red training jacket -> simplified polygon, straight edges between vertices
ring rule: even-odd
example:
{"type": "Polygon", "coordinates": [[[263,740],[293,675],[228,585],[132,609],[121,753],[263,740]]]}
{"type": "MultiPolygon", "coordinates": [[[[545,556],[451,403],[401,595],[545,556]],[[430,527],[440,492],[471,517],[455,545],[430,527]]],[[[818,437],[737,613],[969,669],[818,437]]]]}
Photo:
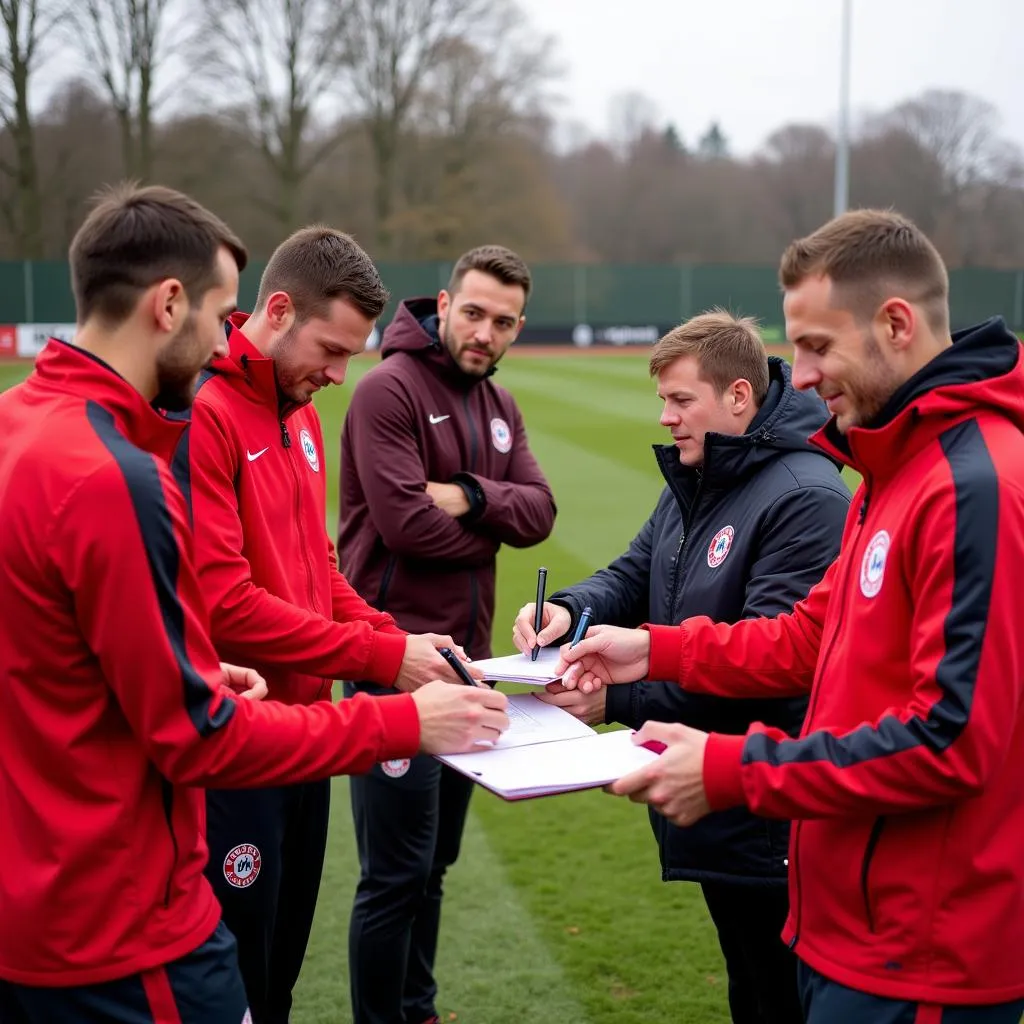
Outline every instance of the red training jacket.
{"type": "Polygon", "coordinates": [[[417,712],[409,694],[323,703],[308,708],[236,699],[224,689],[193,564],[187,507],[166,463],[182,428],[158,415],[134,389],[105,364],[73,346],[51,340],[26,382],[0,395],[0,779],[0,832],[4,846],[4,869],[0,874],[0,979],[35,986],[88,985],[122,977],[178,959],[208,940],[221,915],[205,876],[204,786],[257,787],[307,781],[345,772],[364,772],[380,760],[414,755],[420,742],[417,712]]]}
{"type": "Polygon", "coordinates": [[[374,610],[352,588],[338,570],[334,546],[326,531],[326,475],[321,425],[313,403],[281,406],[272,359],[262,356],[241,331],[247,315],[233,315],[229,356],[214,363],[214,373],[201,384],[194,404],[186,451],[175,459],[176,466],[189,471],[188,484],[195,524],[197,565],[205,596],[211,609],[213,640],[222,659],[254,666],[266,677],[272,698],[293,704],[330,698],[334,678],[367,678],[383,685],[393,684],[405,653],[405,634],[389,615],[374,610]]]}
{"type": "Polygon", "coordinates": [[[853,428],[844,440],[829,425],[815,440],[859,469],[865,480],[854,498],[839,557],[819,586],[788,615],[722,626],[700,618],[652,630],[651,677],[680,679],[688,689],[734,696],[811,692],[808,718],[799,739],[755,724],[745,737],[710,736],[704,757],[705,786],[713,810],[744,803],[761,815],[796,819],[790,841],[790,913],[783,937],[809,965],[837,983],[888,998],[942,1004],[990,1004],[1024,997],[1024,633],[1019,595],[1024,571],[1024,381],[1020,343],[997,319],[965,332],[898,391],[871,429],[853,428]]]}

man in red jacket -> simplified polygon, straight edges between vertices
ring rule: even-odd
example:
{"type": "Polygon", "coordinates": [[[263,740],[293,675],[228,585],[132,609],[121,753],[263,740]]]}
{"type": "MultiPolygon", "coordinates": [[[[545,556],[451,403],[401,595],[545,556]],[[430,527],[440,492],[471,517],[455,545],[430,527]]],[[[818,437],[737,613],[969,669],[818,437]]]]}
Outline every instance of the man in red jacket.
{"type": "Polygon", "coordinates": [[[790,614],[720,626],[702,618],[631,632],[600,626],[573,650],[565,650],[570,686],[640,678],[675,679],[688,690],[738,697],[811,693],[808,717],[799,739],[755,723],[745,736],[708,735],[686,727],[648,724],[635,739],[669,744],[661,759],[612,786],[686,826],[711,810],[744,805],[765,816],[794,819],[790,845],[790,914],[783,936],[797,954],[808,1024],[875,1021],[1017,1024],[1024,1009],[1024,712],[1024,643],[1018,597],[1024,566],[1024,383],[1021,344],[998,317],[950,335],[947,273],[935,248],[912,223],[892,212],[856,211],[837,218],[788,248],[780,265],[787,333],[795,348],[793,382],[820,392],[834,416],[814,440],[862,473],[839,556],[821,583],[790,614]]]}
{"type": "MultiPolygon", "coordinates": [[[[300,230],[278,246],[263,271],[253,316],[237,313],[231,316],[227,352],[201,380],[191,413],[192,424],[176,460],[193,508],[198,576],[211,609],[213,642],[222,658],[243,659],[266,677],[271,699],[301,705],[330,699],[334,678],[368,677],[389,690],[412,690],[435,678],[459,681],[436,648],[456,646],[449,635],[409,635],[359,597],[338,571],[334,547],[326,532],[326,472],[321,425],[311,398],[321,387],[343,383],[350,357],[362,351],[388,296],[370,257],[348,236],[332,228],[315,226],[300,230]]],[[[207,803],[208,875],[239,945],[239,959],[255,1024],[286,1023],[314,916],[327,839],[330,796],[328,779],[302,785],[245,791],[210,790],[207,803]],[[241,877],[234,866],[240,851],[259,850],[259,869],[241,877]]]]}
{"type": "MultiPolygon", "coordinates": [[[[492,739],[507,724],[498,692],[437,682],[408,695],[305,707],[237,699],[228,686],[259,696],[267,691],[257,673],[220,664],[209,638],[208,616],[194,571],[186,505],[167,464],[182,427],[154,410],[187,407],[198,372],[214,353],[225,354],[223,320],[234,307],[245,248],[223,223],[188,197],[164,188],[124,188],[103,197],[76,235],[69,252],[78,321],[74,345],[51,340],[26,382],[0,396],[0,771],[0,827],[6,864],[0,875],[0,1019],[6,1024],[144,1023],[237,1024],[250,1019],[235,950],[212,889],[204,877],[203,786],[279,786],[363,770],[382,759],[471,747],[475,739],[492,739]]],[[[238,878],[254,877],[260,868],[256,851],[248,848],[233,861],[238,878]]]]}
{"type": "MultiPolygon", "coordinates": [[[[382,361],[356,386],[342,432],[340,551],[344,571],[358,592],[408,630],[438,630],[454,635],[474,659],[490,656],[497,551],[502,543],[524,547],[542,542],[552,531],[556,511],[551,492],[529,448],[522,419],[513,397],[491,380],[497,364],[519,333],[531,283],[528,268],[516,254],[500,246],[483,246],[464,255],[456,263],[448,286],[438,297],[403,301],[381,342],[382,361]]],[[[350,924],[349,955],[355,1024],[420,1024],[436,1017],[434,966],[445,870],[456,860],[473,784],[428,757],[407,762],[377,766],[350,789],[362,870],[350,924]]],[[[346,693],[384,692],[363,674],[346,684],[346,693]]]]}

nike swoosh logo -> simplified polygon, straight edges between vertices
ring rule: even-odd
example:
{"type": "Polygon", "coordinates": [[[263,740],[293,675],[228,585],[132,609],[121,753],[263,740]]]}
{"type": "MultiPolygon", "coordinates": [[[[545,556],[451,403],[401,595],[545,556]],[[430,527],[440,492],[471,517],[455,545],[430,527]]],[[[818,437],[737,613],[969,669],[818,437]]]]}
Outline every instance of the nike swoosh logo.
{"type": "Polygon", "coordinates": [[[435,416],[434,414],[430,414],[428,417],[429,422],[433,425],[440,423],[450,418],[450,414],[445,415],[441,416],[435,416]]]}
{"type": "Polygon", "coordinates": [[[247,458],[249,462],[253,462],[257,459],[267,451],[269,450],[269,446],[268,446],[254,453],[246,451],[247,458]]]}

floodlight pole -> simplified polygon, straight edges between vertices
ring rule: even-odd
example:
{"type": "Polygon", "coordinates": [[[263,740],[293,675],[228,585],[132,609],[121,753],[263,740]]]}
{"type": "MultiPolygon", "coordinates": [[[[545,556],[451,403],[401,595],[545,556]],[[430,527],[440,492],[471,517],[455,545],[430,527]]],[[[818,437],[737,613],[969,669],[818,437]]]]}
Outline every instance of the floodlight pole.
{"type": "Polygon", "coordinates": [[[852,0],[842,0],[840,58],[840,82],[839,111],[835,166],[834,193],[834,216],[838,216],[846,211],[848,206],[849,186],[850,54],[852,0]]]}

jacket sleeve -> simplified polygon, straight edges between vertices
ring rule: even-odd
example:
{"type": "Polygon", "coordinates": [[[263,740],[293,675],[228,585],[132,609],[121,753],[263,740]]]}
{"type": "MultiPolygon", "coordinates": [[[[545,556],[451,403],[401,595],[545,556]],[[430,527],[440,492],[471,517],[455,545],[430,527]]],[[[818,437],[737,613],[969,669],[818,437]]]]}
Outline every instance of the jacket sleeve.
{"type": "Polygon", "coordinates": [[[540,543],[549,536],[553,528],[557,510],[551,490],[546,479],[529,447],[527,436],[519,408],[512,405],[512,428],[513,444],[507,476],[502,480],[492,480],[475,474],[461,473],[456,476],[457,481],[464,480],[476,484],[482,491],[482,511],[473,523],[473,530],[490,536],[500,543],[516,547],[526,547],[540,543]]]}
{"type": "Polygon", "coordinates": [[[336,547],[327,535],[328,558],[330,567],[333,618],[337,622],[366,621],[375,631],[403,635],[408,635],[395,622],[392,616],[387,613],[376,610],[363,599],[348,582],[338,568],[336,547]]]}
{"type": "Polygon", "coordinates": [[[563,606],[571,612],[573,625],[577,623],[585,607],[590,606],[593,613],[592,623],[635,627],[649,616],[649,594],[652,550],[656,509],[634,538],[626,551],[605,568],[599,570],[581,582],[552,594],[549,599],[552,603],[563,606]]]}
{"type": "Polygon", "coordinates": [[[1024,651],[1017,594],[1024,571],[1024,499],[1010,487],[1001,488],[985,451],[966,446],[950,458],[954,484],[929,497],[899,528],[907,531],[900,563],[888,567],[885,586],[907,586],[912,607],[907,695],[874,719],[851,729],[820,729],[794,740],[755,724],[746,738],[711,737],[705,755],[705,777],[709,800],[716,808],[744,802],[762,816],[801,818],[914,811],[978,795],[1002,764],[1019,721],[1024,680],[1024,651]]]}
{"type": "Polygon", "coordinates": [[[152,457],[126,445],[121,466],[110,464],[85,481],[60,513],[54,533],[55,562],[74,599],[78,625],[133,733],[160,772],[173,782],[197,786],[252,787],[279,785],[368,770],[377,760],[413,756],[420,740],[416,706],[401,695],[304,707],[237,699],[222,686],[219,659],[209,639],[207,614],[193,566],[184,500],[170,476],[152,457]]]}
{"type": "Polygon", "coordinates": [[[229,429],[201,397],[194,405],[189,433],[189,466],[198,572],[212,617],[212,636],[222,659],[243,664],[258,663],[331,678],[366,678],[383,685],[393,684],[405,653],[405,638],[378,630],[368,621],[336,621],[298,607],[255,585],[245,552],[246,544],[234,485],[240,458],[229,429]]]}
{"type": "MultiPolygon", "coordinates": [[[[788,491],[774,502],[761,522],[755,554],[746,583],[741,620],[754,620],[786,614],[820,581],[838,554],[850,500],[849,492],[822,486],[803,486],[788,491]]],[[[811,678],[805,674],[790,692],[760,692],[757,686],[726,694],[699,686],[704,674],[696,672],[684,678],[682,689],[659,682],[632,683],[622,695],[615,686],[608,695],[609,720],[637,727],[647,720],[683,722],[696,728],[706,727],[707,702],[693,697],[698,691],[739,698],[788,697],[808,692],[811,678]]],[[[714,687],[730,687],[733,678],[723,679],[715,669],[710,681],[714,687]]],[[[764,706],[759,703],[756,715],[765,713],[764,706]]]]}
{"type": "Polygon", "coordinates": [[[434,504],[426,492],[427,477],[417,439],[417,428],[409,402],[399,382],[386,374],[371,373],[359,381],[344,419],[353,465],[342,470],[358,476],[374,527],[389,551],[402,557],[443,560],[452,566],[470,567],[489,564],[498,552],[498,541],[468,529],[434,504]]]}
{"type": "Polygon", "coordinates": [[[823,577],[838,555],[850,506],[850,493],[839,489],[815,485],[794,488],[774,501],[761,526],[756,553],[746,585],[742,619],[771,617],[790,612],[823,577]]]}

